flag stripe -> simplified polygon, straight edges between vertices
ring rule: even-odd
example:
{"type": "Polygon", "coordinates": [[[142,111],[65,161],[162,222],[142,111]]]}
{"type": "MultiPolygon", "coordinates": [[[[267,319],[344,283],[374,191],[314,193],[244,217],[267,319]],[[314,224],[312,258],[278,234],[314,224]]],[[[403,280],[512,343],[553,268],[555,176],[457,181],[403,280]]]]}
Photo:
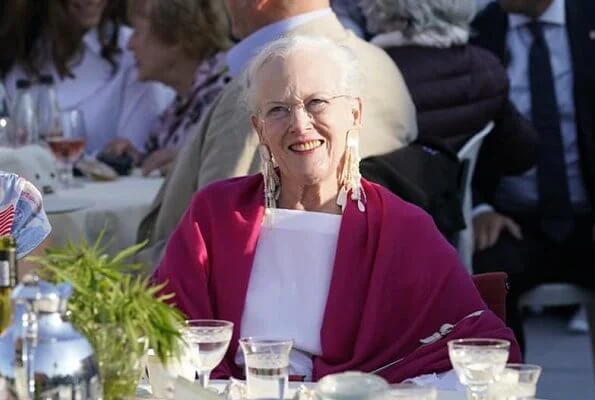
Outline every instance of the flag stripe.
{"type": "Polygon", "coordinates": [[[10,234],[14,219],[14,215],[15,211],[14,208],[12,204],[0,211],[0,235],[6,235],[10,234]]]}

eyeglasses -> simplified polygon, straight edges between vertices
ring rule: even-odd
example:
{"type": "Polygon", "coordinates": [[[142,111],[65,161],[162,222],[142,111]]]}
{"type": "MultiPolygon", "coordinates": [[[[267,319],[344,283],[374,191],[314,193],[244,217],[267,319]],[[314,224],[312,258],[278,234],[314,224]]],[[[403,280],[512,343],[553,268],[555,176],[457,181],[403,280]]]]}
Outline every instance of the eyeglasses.
{"type": "Polygon", "coordinates": [[[311,120],[323,114],[332,103],[335,99],[346,97],[352,97],[344,94],[329,97],[321,96],[314,96],[305,102],[301,101],[293,104],[275,103],[272,104],[263,110],[259,110],[259,113],[263,113],[262,118],[266,121],[285,121],[290,117],[292,110],[300,109],[304,110],[307,115],[311,120]]]}

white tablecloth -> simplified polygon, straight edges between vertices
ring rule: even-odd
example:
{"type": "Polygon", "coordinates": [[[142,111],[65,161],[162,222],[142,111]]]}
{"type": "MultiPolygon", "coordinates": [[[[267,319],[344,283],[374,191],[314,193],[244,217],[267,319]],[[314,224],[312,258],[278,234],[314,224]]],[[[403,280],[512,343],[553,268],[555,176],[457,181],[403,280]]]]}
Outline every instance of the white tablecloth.
{"type": "Polygon", "coordinates": [[[97,182],[83,181],[83,187],[58,191],[55,195],[50,195],[46,197],[48,203],[68,203],[74,206],[86,204],[84,209],[56,213],[48,208],[48,215],[52,228],[52,243],[57,246],[71,241],[77,243],[83,238],[93,243],[105,227],[105,236],[108,241],[107,247],[110,254],[114,254],[118,251],[135,244],[138,225],[147,212],[164,178],[122,177],[114,181],[106,182],[97,182]]]}

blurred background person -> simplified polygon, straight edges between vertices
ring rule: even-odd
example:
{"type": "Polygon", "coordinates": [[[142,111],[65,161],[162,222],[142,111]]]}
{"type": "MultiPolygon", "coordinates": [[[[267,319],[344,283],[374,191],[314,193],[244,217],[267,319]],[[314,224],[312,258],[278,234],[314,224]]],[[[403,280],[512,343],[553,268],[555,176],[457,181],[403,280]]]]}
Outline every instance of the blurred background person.
{"type": "Polygon", "coordinates": [[[519,297],[540,283],[549,282],[570,282],[595,290],[595,284],[590,274],[595,262],[595,127],[593,121],[595,106],[595,43],[595,3],[589,0],[500,0],[489,5],[473,21],[474,35],[471,42],[493,52],[506,67],[511,83],[510,97],[521,113],[533,122],[541,138],[537,165],[521,176],[507,177],[495,182],[493,194],[485,200],[488,205],[474,219],[474,231],[479,239],[474,264],[476,273],[503,269],[509,273],[510,290],[507,301],[507,318],[524,350],[523,312],[519,308],[519,297]]]}
{"type": "Polygon", "coordinates": [[[411,201],[400,178],[404,176],[410,184],[428,194],[435,193],[440,196],[439,208],[431,211],[428,204],[415,203],[431,212],[442,232],[449,238],[454,238],[461,226],[461,203],[456,197],[460,191],[459,164],[456,153],[491,120],[496,126],[483,142],[474,174],[475,197],[480,198],[482,192],[501,176],[523,173],[536,163],[538,137],[531,123],[520,114],[508,99],[509,81],[505,69],[497,58],[488,51],[468,44],[470,22],[474,14],[475,6],[474,0],[428,0],[421,2],[414,0],[364,0],[360,2],[367,24],[367,29],[374,35],[370,42],[383,48],[395,62],[403,75],[417,110],[418,140],[415,144],[384,155],[363,159],[362,170],[367,179],[385,184],[402,197],[411,201]],[[424,161],[442,159],[445,163],[430,176],[424,161]],[[447,157],[435,157],[436,152],[450,154],[456,165],[451,175],[444,175],[445,168],[453,164],[447,157]],[[453,194],[451,203],[443,201],[446,194],[453,194]],[[431,145],[434,154],[423,150],[431,145]],[[444,191],[434,192],[442,184],[444,191]]]}
{"type": "Polygon", "coordinates": [[[495,129],[486,139],[483,145],[480,166],[508,174],[521,173],[533,166],[536,161],[537,135],[531,123],[520,114],[508,99],[509,81],[505,69],[497,58],[487,50],[468,44],[470,22],[474,14],[475,6],[474,0],[428,0],[421,2],[414,0],[363,0],[361,3],[369,31],[374,34],[370,42],[383,48],[395,62],[403,75],[417,110],[418,135],[419,139],[438,139],[456,152],[491,120],[495,122],[495,129]]]}
{"type": "Polygon", "coordinates": [[[26,78],[34,82],[43,74],[49,74],[53,76],[60,105],[64,109],[77,109],[82,112],[86,130],[86,149],[88,153],[100,153],[113,138],[122,137],[129,139],[138,151],[143,149],[153,122],[171,99],[171,92],[157,83],[139,83],[133,57],[125,47],[132,33],[131,29],[121,25],[120,0],[58,0],[50,1],[16,0],[4,16],[1,42],[3,44],[0,61],[0,71],[9,95],[14,98],[17,79],[26,78]]]}
{"type": "Polygon", "coordinates": [[[131,140],[124,138],[115,139],[106,150],[118,155],[125,153],[132,157],[136,165],[141,166],[144,176],[157,169],[164,175],[170,167],[178,152],[184,144],[189,133],[200,120],[208,107],[231,78],[228,71],[225,55],[227,49],[232,45],[227,17],[223,3],[219,0],[129,0],[130,6],[129,14],[134,30],[127,47],[134,53],[139,73],[139,81],[159,81],[176,91],[176,97],[153,125],[147,141],[142,149],[137,149],[131,140]]]}

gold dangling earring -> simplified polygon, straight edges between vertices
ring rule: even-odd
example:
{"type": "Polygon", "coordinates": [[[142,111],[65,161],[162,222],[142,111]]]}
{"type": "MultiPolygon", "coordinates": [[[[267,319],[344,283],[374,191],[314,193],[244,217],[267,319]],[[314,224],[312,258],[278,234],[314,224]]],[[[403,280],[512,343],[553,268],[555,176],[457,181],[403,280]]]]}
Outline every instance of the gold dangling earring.
{"type": "Polygon", "coordinates": [[[343,212],[347,202],[347,195],[351,190],[351,199],[357,202],[358,208],[360,212],[365,212],[365,206],[362,200],[365,196],[361,187],[361,176],[359,166],[360,161],[359,146],[359,137],[355,130],[351,130],[347,132],[346,147],[344,163],[341,175],[341,187],[337,199],[337,203],[341,208],[343,212]]]}
{"type": "Polygon", "coordinates": [[[276,208],[276,203],[278,196],[279,183],[279,178],[274,168],[274,164],[272,155],[268,147],[263,144],[259,144],[259,153],[262,165],[262,172],[264,183],[264,196],[266,212],[269,213],[271,208],[276,208]]]}

